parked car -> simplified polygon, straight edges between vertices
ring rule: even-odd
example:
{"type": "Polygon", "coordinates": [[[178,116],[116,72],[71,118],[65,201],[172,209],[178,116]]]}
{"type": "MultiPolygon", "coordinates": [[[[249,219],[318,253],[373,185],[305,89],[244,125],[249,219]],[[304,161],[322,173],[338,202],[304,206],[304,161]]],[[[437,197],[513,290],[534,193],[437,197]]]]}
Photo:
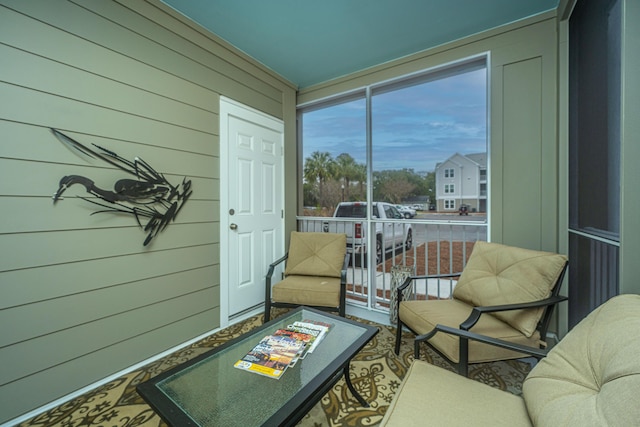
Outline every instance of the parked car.
{"type": "MultiPolygon", "coordinates": [[[[376,264],[382,263],[385,252],[403,247],[408,251],[412,246],[412,228],[410,223],[399,224],[392,222],[376,222],[375,252],[376,256],[376,264]]],[[[361,257],[366,260],[368,250],[367,245],[366,226],[364,222],[355,221],[344,224],[333,221],[326,221],[323,225],[324,232],[344,232],[347,236],[347,251],[356,255],[355,260],[357,263],[361,257]]],[[[334,213],[334,218],[367,219],[367,202],[341,202],[337,207],[334,213]]],[[[383,202],[373,202],[372,207],[372,218],[383,219],[405,220],[403,216],[394,205],[383,202]]]]}
{"type": "Polygon", "coordinates": [[[395,205],[395,206],[398,210],[404,217],[404,218],[409,219],[415,217],[416,213],[416,210],[410,207],[401,205],[395,205]]]}

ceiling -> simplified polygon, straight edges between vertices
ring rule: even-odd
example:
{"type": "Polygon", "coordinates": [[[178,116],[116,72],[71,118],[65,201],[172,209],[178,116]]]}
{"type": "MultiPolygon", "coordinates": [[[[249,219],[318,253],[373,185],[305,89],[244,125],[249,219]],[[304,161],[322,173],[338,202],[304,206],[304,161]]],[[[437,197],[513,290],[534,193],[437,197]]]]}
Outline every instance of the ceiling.
{"type": "Polygon", "coordinates": [[[559,0],[270,0],[161,0],[165,3],[257,60],[299,87],[304,88],[408,55],[460,38],[557,8],[559,0]]]}

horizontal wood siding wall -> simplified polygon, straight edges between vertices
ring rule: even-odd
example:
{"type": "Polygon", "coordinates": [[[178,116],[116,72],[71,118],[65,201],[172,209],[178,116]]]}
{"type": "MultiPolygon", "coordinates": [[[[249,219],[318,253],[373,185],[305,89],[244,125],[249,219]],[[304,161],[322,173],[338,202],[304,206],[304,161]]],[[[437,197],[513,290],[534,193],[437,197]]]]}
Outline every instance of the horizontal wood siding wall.
{"type": "Polygon", "coordinates": [[[0,201],[1,206],[0,243],[0,424],[219,326],[220,307],[219,164],[219,95],[224,95],[286,121],[294,117],[295,88],[221,40],[203,30],[158,1],[56,0],[0,0],[0,201]],[[193,194],[175,220],[146,247],[142,244],[146,235],[131,215],[93,214],[97,207],[79,198],[88,195],[82,186],[72,186],[55,206],[51,200],[62,176],[73,174],[87,176],[103,189],[111,189],[116,179],[131,178],[109,165],[74,152],[58,141],[49,130],[53,126],[86,145],[97,144],[131,160],[139,156],[177,185],[185,176],[192,181],[193,194]]]}

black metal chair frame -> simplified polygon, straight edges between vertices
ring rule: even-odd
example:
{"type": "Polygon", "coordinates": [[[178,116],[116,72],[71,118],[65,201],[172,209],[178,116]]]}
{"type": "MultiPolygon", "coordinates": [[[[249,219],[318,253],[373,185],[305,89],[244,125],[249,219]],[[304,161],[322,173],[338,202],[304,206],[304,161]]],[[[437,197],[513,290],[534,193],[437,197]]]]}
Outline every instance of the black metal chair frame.
{"type": "MultiPolygon", "coordinates": [[[[287,259],[289,253],[287,252],[284,256],[269,265],[269,268],[266,276],[265,299],[265,303],[264,322],[270,321],[271,315],[271,307],[290,308],[294,308],[300,306],[296,304],[272,301],[271,295],[272,279],[273,274],[276,267],[287,259]]],[[[312,305],[311,307],[320,310],[331,312],[337,312],[341,317],[345,317],[346,313],[346,282],[347,270],[350,258],[350,254],[346,253],[341,271],[340,282],[340,301],[339,306],[335,307],[319,306],[312,305]]]]}
{"type": "MultiPolygon", "coordinates": [[[[466,377],[468,373],[468,339],[472,336],[477,341],[492,343],[491,341],[502,343],[500,345],[493,343],[501,347],[509,349],[508,345],[519,351],[530,354],[538,349],[530,347],[518,345],[501,340],[469,332],[469,334],[457,333],[461,331],[468,331],[479,321],[481,314],[505,311],[545,307],[544,312],[536,328],[540,333],[541,341],[545,340],[555,305],[569,298],[558,294],[568,265],[567,261],[551,291],[551,296],[542,300],[530,302],[491,306],[481,306],[473,307],[471,312],[467,319],[460,324],[458,329],[442,325],[438,325],[431,331],[426,334],[420,335],[400,320],[400,304],[402,300],[403,292],[413,281],[418,279],[459,277],[461,273],[454,274],[414,276],[407,278],[403,284],[397,289],[397,306],[398,318],[396,334],[395,353],[399,354],[402,335],[402,327],[404,326],[418,336],[415,339],[415,357],[419,358],[419,345],[422,341],[443,358],[456,367],[459,374],[466,377]],[[444,331],[460,336],[459,351],[459,362],[456,364],[427,341],[438,331],[444,331]]],[[[546,344],[541,343],[540,348],[544,348],[546,344]]]]}

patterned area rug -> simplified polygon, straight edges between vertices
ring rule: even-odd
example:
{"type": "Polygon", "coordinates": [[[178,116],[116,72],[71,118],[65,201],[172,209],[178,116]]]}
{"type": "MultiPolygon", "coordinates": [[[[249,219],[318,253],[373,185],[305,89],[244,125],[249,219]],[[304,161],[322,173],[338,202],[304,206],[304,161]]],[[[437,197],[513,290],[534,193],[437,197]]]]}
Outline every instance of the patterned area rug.
{"type": "MultiPolygon", "coordinates": [[[[21,427],[48,426],[75,427],[93,426],[114,427],[162,427],[167,426],[142,399],[135,390],[136,386],[160,373],[195,357],[262,324],[262,316],[256,316],[218,332],[192,345],[112,381],[76,398],[20,424],[21,427]]],[[[331,390],[312,409],[298,425],[306,427],[321,427],[374,426],[379,423],[413,360],[413,334],[404,333],[400,356],[396,356],[393,350],[395,342],[395,328],[381,325],[350,316],[354,320],[376,326],[380,331],[368,345],[352,360],[351,373],[353,385],[370,404],[370,408],[362,408],[352,396],[343,379],[339,380],[331,390]]],[[[470,368],[470,378],[500,389],[517,394],[521,394],[521,385],[530,368],[530,364],[520,361],[508,361],[473,365],[470,368]]],[[[445,361],[429,350],[424,349],[420,358],[447,369],[454,370],[445,361]]]]}

